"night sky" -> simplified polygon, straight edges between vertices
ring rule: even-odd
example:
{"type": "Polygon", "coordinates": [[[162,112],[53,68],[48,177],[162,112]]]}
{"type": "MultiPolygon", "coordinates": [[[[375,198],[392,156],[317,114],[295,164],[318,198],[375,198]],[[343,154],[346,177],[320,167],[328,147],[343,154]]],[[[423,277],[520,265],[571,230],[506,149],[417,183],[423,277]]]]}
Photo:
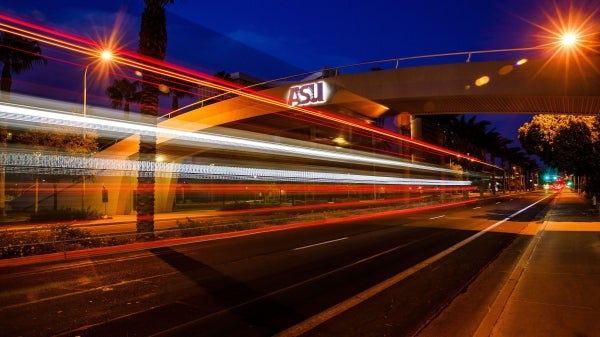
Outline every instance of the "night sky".
{"type": "MultiPolygon", "coordinates": [[[[550,26],[549,18],[556,16],[557,10],[567,10],[570,1],[522,0],[423,0],[406,1],[372,0],[368,1],[324,0],[285,1],[275,0],[251,1],[217,1],[175,0],[175,4],[167,6],[168,40],[167,61],[212,75],[219,71],[242,72],[267,80],[338,66],[402,57],[466,51],[515,48],[540,45],[539,36],[544,33],[537,25],[550,26]]],[[[137,50],[138,21],[143,9],[143,0],[105,0],[101,1],[39,0],[15,1],[0,1],[0,13],[16,17],[58,30],[93,39],[108,35],[117,27],[121,46],[133,51],[137,50]]],[[[530,119],[530,115],[486,115],[478,118],[488,120],[507,138],[516,140],[516,128],[530,119]]],[[[34,84],[43,73],[39,70],[16,76],[13,91],[35,91],[34,84]]],[[[78,82],[81,70],[72,66],[70,71],[61,72],[62,76],[47,81],[48,85],[59,87],[66,81],[78,82]]],[[[587,11],[597,5],[595,1],[578,0],[573,2],[578,10],[587,11]]],[[[60,62],[49,62],[48,67],[60,67],[60,62]]],[[[68,60],[74,63],[85,63],[79,60],[68,60]]]]}

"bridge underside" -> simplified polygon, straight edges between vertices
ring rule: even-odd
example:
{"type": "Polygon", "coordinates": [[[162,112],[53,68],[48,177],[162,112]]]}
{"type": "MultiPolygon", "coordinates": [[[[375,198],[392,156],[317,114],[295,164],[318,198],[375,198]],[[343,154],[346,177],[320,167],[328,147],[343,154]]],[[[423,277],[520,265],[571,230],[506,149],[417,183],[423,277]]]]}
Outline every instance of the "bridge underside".
{"type": "Polygon", "coordinates": [[[450,64],[381,70],[326,78],[325,81],[336,90],[330,102],[318,108],[341,112],[350,111],[372,118],[384,115],[394,115],[404,111],[416,115],[439,114],[475,114],[479,113],[534,114],[573,114],[596,115],[600,112],[600,57],[594,56],[583,59],[579,62],[565,63],[565,60],[557,58],[552,60],[543,59],[531,60],[521,65],[516,65],[516,61],[494,61],[450,64]]]}

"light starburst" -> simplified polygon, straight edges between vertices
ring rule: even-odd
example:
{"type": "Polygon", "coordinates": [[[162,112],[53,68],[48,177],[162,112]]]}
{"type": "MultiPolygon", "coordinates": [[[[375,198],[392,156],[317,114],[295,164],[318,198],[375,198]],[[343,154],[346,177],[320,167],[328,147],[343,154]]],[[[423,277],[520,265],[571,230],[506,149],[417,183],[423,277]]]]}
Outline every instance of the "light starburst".
{"type": "Polygon", "coordinates": [[[600,5],[595,3],[591,6],[582,2],[577,2],[579,7],[575,6],[575,1],[569,1],[567,5],[554,3],[550,10],[542,9],[544,23],[539,23],[525,20],[529,23],[539,29],[540,33],[534,36],[539,41],[539,47],[547,52],[547,61],[541,71],[552,63],[558,64],[557,60],[564,65],[565,83],[569,82],[567,78],[573,64],[582,72],[585,64],[600,74],[600,69],[597,63],[592,58],[600,53],[600,5]]]}
{"type": "Polygon", "coordinates": [[[544,16],[548,21],[544,24],[534,24],[543,31],[538,37],[544,44],[549,46],[552,53],[552,57],[557,57],[562,55],[568,58],[585,59],[591,54],[598,54],[600,41],[598,41],[600,29],[599,16],[600,6],[597,5],[593,8],[575,7],[574,3],[570,2],[567,9],[555,3],[553,7],[553,12],[544,11],[544,16]]]}

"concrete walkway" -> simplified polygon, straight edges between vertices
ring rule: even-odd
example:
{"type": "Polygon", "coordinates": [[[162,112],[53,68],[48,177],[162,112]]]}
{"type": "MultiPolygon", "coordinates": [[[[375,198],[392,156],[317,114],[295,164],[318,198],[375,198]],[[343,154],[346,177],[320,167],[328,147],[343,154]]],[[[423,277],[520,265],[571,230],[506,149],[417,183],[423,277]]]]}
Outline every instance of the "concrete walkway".
{"type": "MultiPolygon", "coordinates": [[[[585,337],[600,336],[600,217],[588,202],[572,191],[563,191],[557,198],[554,205],[541,229],[533,240],[530,255],[524,255],[523,264],[518,265],[513,276],[519,276],[506,302],[499,298],[495,305],[503,307],[491,328],[482,324],[475,336],[562,336],[585,337]]],[[[492,307],[487,324],[492,323],[497,308],[492,307]]]]}
{"type": "Polygon", "coordinates": [[[441,336],[512,337],[524,336],[531,337],[600,337],[600,216],[590,201],[569,190],[565,190],[556,196],[544,220],[530,223],[511,247],[504,252],[458,297],[436,318],[419,333],[419,337],[441,336]]]}

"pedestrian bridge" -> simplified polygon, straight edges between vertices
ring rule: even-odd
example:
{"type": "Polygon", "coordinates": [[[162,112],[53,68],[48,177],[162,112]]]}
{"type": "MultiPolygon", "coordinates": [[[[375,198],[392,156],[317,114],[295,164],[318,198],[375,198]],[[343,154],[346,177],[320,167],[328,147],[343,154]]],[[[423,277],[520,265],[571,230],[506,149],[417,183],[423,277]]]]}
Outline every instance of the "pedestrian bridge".
{"type": "Polygon", "coordinates": [[[380,116],[405,112],[416,115],[504,113],[509,114],[568,114],[597,115],[600,111],[600,55],[566,63],[564,59],[546,59],[476,62],[434,65],[366,72],[350,75],[342,75],[324,79],[335,90],[330,101],[322,107],[331,109],[348,108],[371,118],[380,116]]]}
{"type": "MultiPolygon", "coordinates": [[[[321,100],[309,105],[316,109],[360,117],[373,118],[405,112],[413,115],[505,113],[510,114],[568,114],[597,115],[600,111],[600,56],[596,55],[567,62],[563,58],[453,63],[371,71],[349,74],[342,74],[279,86],[260,92],[274,99],[289,103],[294,94],[290,89],[322,82],[328,92],[321,100]]],[[[195,109],[162,122],[165,126],[177,124],[181,121],[209,125],[222,125],[232,121],[280,111],[290,108],[247,97],[237,97],[195,109]]],[[[309,85],[306,90],[312,90],[309,85]]]]}

